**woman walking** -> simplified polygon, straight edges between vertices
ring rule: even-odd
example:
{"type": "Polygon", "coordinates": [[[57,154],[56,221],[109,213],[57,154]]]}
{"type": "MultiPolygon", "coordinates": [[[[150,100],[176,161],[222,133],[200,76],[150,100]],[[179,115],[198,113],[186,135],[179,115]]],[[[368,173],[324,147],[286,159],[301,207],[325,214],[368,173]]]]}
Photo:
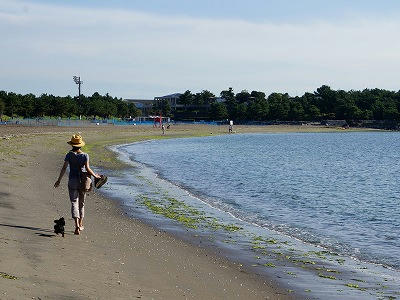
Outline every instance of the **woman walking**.
{"type": "Polygon", "coordinates": [[[80,135],[76,134],[71,137],[71,141],[66,142],[72,146],[72,150],[66,154],[63,167],[62,167],[58,178],[54,185],[56,189],[59,185],[61,180],[69,164],[70,171],[69,174],[68,187],[71,204],[71,209],[72,217],[75,222],[75,234],[79,235],[84,228],[83,226],[84,210],[84,205],[86,193],[86,189],[82,185],[83,179],[87,177],[87,175],[93,176],[96,178],[101,178],[100,176],[92,171],[89,165],[89,155],[80,150],[85,144],[85,143],[80,135]]]}

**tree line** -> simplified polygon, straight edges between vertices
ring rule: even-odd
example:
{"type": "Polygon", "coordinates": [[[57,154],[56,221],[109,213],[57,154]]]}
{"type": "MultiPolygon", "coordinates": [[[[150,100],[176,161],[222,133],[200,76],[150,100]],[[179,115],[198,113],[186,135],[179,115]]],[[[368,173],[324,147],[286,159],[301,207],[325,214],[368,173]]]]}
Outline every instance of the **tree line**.
{"type": "Polygon", "coordinates": [[[107,118],[114,117],[126,118],[139,116],[141,111],[137,109],[135,105],[124,101],[120,98],[112,97],[108,94],[103,96],[96,92],[91,96],[87,96],[83,95],[74,97],[68,96],[63,97],[45,94],[43,94],[37,97],[33,94],[27,94],[23,95],[10,92],[0,91],[0,116],[5,115],[12,117],[36,118],[47,117],[75,117],[79,116],[107,118]]]}
{"type": "Polygon", "coordinates": [[[313,120],[400,120],[400,91],[396,92],[380,89],[365,89],[361,91],[354,91],[334,90],[325,84],[312,93],[306,91],[305,95],[292,97],[285,93],[271,93],[268,97],[264,92],[256,91],[249,92],[245,90],[235,94],[232,88],[220,92],[220,100],[207,90],[193,95],[189,90],[180,96],[179,102],[181,106],[179,113],[188,116],[194,116],[194,112],[214,120],[232,119],[238,121],[269,121],[273,120],[288,121],[313,120]]]}
{"type": "MultiPolygon", "coordinates": [[[[179,97],[176,109],[166,100],[154,102],[152,113],[172,117],[177,120],[188,119],[222,120],[231,119],[237,121],[269,121],[273,120],[284,121],[325,120],[400,120],[400,92],[390,91],[382,89],[365,89],[361,91],[352,90],[348,91],[331,89],[328,85],[323,85],[313,92],[307,92],[303,95],[292,97],[285,93],[272,93],[266,97],[265,92],[244,90],[236,94],[232,88],[221,91],[218,99],[214,94],[207,90],[197,93],[193,93],[188,90],[179,97]]],[[[70,96],[62,97],[44,94],[38,97],[32,94],[23,95],[10,92],[0,91],[0,115],[27,117],[68,117],[79,116],[108,118],[113,117],[127,118],[139,116],[142,112],[133,104],[107,94],[103,96],[96,92],[91,96],[72,97],[70,96]]]]}

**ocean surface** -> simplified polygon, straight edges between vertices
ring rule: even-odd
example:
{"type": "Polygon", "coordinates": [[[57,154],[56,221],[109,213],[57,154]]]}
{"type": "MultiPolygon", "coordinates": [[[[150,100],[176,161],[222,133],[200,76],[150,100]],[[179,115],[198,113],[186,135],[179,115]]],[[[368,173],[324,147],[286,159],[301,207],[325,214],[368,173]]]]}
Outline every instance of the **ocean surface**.
{"type": "MultiPolygon", "coordinates": [[[[159,202],[161,198],[182,200],[189,207],[202,211],[225,224],[234,224],[242,229],[224,234],[225,243],[214,243],[229,245],[230,252],[237,248],[238,253],[250,252],[249,257],[266,253],[270,244],[274,246],[275,260],[282,266],[287,266],[279,256],[285,256],[290,263],[297,265],[302,261],[307,268],[315,262],[291,259],[287,253],[296,249],[309,258],[309,253],[318,253],[315,259],[325,259],[330,267],[344,268],[340,273],[358,274],[362,279],[353,279],[354,275],[339,280],[355,280],[346,299],[367,299],[360,283],[366,282],[379,288],[386,284],[386,288],[376,294],[368,292],[371,299],[398,296],[400,255],[400,132],[344,132],[336,133],[236,134],[219,136],[151,141],[117,147],[122,157],[134,165],[132,170],[111,178],[114,188],[110,188],[109,193],[118,194],[125,199],[124,204],[131,207],[134,216],[152,213],[155,221],[169,216],[150,205],[149,199],[159,202]],[[275,245],[277,240],[285,240],[280,247],[275,245]],[[260,236],[274,236],[273,242],[260,236]],[[307,246],[315,250],[307,252],[307,246]],[[338,260],[328,257],[342,257],[338,260]],[[292,245],[285,248],[290,240],[292,245]],[[367,275],[364,270],[372,270],[367,275]],[[225,241],[231,238],[232,244],[225,241]]],[[[315,272],[317,276],[329,282],[330,273],[315,272]]],[[[344,283],[335,279],[333,290],[344,283]]],[[[200,226],[195,226],[191,230],[196,230],[200,226]]],[[[325,271],[330,272],[328,266],[325,271]]]]}

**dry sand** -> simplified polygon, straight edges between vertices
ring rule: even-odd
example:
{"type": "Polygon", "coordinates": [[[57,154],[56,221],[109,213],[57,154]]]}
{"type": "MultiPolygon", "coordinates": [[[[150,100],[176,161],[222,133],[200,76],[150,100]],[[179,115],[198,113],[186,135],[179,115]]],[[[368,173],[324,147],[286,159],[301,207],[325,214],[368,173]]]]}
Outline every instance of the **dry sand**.
{"type": "MultiPolygon", "coordinates": [[[[123,167],[103,148],[105,144],[123,143],[150,138],[161,138],[160,130],[147,127],[93,127],[81,128],[0,126],[0,299],[186,299],[289,299],[295,297],[272,281],[247,272],[238,265],[216,255],[212,250],[196,247],[138,221],[127,217],[116,203],[96,193],[90,193],[86,201],[85,229],[80,236],[73,235],[73,222],[70,216],[70,207],[67,188],[67,176],[64,176],[61,187],[57,189],[52,188],[69,147],[66,142],[74,132],[81,131],[88,145],[87,151],[91,152],[91,165],[112,168],[123,167]],[[53,219],[64,216],[67,222],[65,239],[53,233],[53,219]]],[[[227,131],[226,127],[190,126],[177,126],[167,133],[168,137],[217,134],[227,131]]],[[[239,132],[318,131],[335,130],[322,128],[280,127],[235,127],[239,132]]]]}

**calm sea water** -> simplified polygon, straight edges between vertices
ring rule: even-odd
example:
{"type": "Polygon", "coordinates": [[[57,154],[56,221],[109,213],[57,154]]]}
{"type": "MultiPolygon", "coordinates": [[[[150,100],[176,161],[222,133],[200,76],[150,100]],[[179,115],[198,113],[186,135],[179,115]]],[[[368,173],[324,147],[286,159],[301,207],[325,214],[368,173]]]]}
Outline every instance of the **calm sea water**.
{"type": "Polygon", "coordinates": [[[228,212],[245,221],[283,233],[342,254],[400,269],[400,151],[400,134],[396,132],[362,133],[324,133],[250,134],[154,141],[126,146],[125,150],[136,160],[150,166],[168,181],[175,183],[216,207],[228,212]]]}

